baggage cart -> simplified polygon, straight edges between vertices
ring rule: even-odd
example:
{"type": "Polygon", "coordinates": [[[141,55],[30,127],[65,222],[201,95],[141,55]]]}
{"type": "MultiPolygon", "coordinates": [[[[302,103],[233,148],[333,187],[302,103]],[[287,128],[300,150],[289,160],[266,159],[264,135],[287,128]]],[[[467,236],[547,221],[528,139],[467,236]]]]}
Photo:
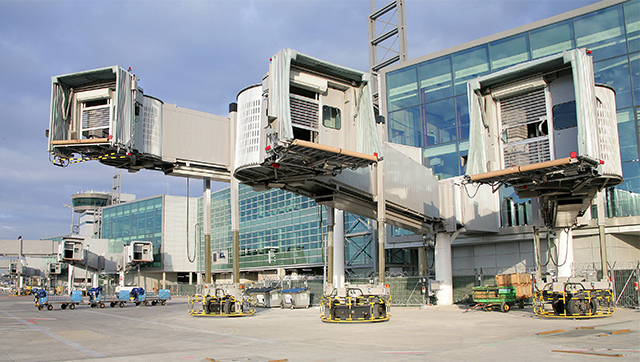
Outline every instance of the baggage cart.
{"type": "Polygon", "coordinates": [[[46,309],[49,310],[53,310],[55,305],[59,305],[61,309],[67,309],[73,310],[77,305],[82,303],[82,291],[74,291],[69,295],[53,295],[49,296],[47,292],[42,289],[38,289],[34,296],[35,305],[38,310],[46,309]]]}
{"type": "Polygon", "coordinates": [[[516,287],[512,286],[487,286],[483,287],[473,287],[473,300],[476,304],[472,309],[482,309],[489,311],[496,309],[506,313],[510,310],[512,306],[518,303],[521,309],[524,307],[524,299],[518,299],[516,287]]]}
{"type": "Polygon", "coordinates": [[[146,293],[146,298],[144,301],[144,306],[150,306],[150,305],[154,306],[158,304],[164,306],[166,305],[166,301],[171,299],[170,290],[168,289],[162,289],[157,292],[146,293]]]}
{"type": "Polygon", "coordinates": [[[309,308],[310,302],[310,290],[307,288],[292,288],[279,291],[278,294],[282,295],[281,308],[288,307],[292,309],[297,308],[309,308]]]}

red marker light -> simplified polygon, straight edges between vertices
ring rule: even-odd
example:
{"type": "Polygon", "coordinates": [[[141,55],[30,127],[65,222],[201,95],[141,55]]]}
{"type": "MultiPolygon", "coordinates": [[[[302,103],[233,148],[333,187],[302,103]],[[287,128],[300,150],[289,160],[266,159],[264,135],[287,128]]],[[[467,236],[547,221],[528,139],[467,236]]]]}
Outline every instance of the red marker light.
{"type": "Polygon", "coordinates": [[[132,153],[128,152],[127,155],[128,156],[132,156],[132,153]]]}
{"type": "Polygon", "coordinates": [[[265,147],[265,151],[269,151],[271,149],[271,145],[269,145],[265,147]]]}
{"type": "Polygon", "coordinates": [[[378,157],[378,153],[376,153],[378,152],[374,153],[374,155],[377,159],[378,157]]]}
{"type": "Polygon", "coordinates": [[[587,55],[591,55],[592,53],[592,51],[591,50],[587,50],[586,53],[587,55]]]}
{"type": "Polygon", "coordinates": [[[109,135],[108,138],[110,141],[113,137],[113,135],[109,135]]]}
{"type": "Polygon", "coordinates": [[[575,152],[571,152],[570,154],[570,158],[577,158],[577,152],[573,151],[575,152]]]}
{"type": "Polygon", "coordinates": [[[606,162],[603,160],[599,160],[599,161],[600,164],[604,164],[606,162]]]}
{"type": "Polygon", "coordinates": [[[273,163],[271,164],[273,168],[278,169],[280,168],[280,164],[278,163],[273,163]]]}

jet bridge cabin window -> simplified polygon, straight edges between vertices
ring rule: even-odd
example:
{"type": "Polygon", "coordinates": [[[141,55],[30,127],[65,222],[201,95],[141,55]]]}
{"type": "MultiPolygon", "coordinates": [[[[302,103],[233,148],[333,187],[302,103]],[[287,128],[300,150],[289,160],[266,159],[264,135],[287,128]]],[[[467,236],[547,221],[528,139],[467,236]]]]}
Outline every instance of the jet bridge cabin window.
{"type": "Polygon", "coordinates": [[[325,105],[323,107],[323,125],[326,127],[339,130],[341,127],[341,112],[339,108],[332,107],[325,105]]]}

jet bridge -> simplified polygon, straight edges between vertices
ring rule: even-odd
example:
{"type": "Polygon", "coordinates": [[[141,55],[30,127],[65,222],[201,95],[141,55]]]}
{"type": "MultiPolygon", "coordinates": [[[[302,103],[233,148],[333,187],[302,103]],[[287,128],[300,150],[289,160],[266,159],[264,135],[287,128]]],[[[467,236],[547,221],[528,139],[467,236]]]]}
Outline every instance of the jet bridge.
{"type": "Polygon", "coordinates": [[[169,175],[208,179],[229,182],[229,137],[219,137],[215,143],[209,141],[217,134],[227,135],[229,130],[228,118],[166,104],[159,99],[146,95],[138,84],[138,78],[130,71],[117,66],[92,70],[52,77],[52,89],[50,119],[48,134],[50,159],[54,165],[63,166],[84,161],[97,160],[101,163],[134,172],[144,169],[159,170],[169,175]]]}
{"type": "Polygon", "coordinates": [[[583,49],[576,49],[521,64],[481,77],[468,83],[468,94],[470,109],[470,145],[467,172],[469,182],[494,185],[495,189],[502,185],[512,186],[520,198],[540,197],[545,224],[552,227],[570,227],[588,208],[597,191],[622,183],[622,171],[618,139],[614,92],[611,88],[594,84],[593,66],[589,52],[583,49]]]}

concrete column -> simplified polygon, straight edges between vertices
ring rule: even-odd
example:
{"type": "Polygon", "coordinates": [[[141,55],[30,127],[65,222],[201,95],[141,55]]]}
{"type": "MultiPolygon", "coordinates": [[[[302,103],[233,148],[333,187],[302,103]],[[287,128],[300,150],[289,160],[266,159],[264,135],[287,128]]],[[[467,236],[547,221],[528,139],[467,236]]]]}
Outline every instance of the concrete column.
{"type": "Polygon", "coordinates": [[[240,257],[239,236],[240,227],[239,222],[239,181],[233,177],[231,178],[230,199],[231,225],[232,237],[233,263],[233,284],[240,284],[239,255],[240,257]]]}
{"type": "Polygon", "coordinates": [[[70,265],[68,265],[68,280],[67,293],[70,295],[73,289],[74,271],[74,266],[70,265]]]}
{"type": "Polygon", "coordinates": [[[425,248],[426,247],[422,246],[418,248],[418,256],[419,272],[419,276],[426,276],[427,272],[426,267],[426,253],[425,248]]]}
{"type": "Polygon", "coordinates": [[[453,305],[452,272],[452,254],[451,247],[452,239],[449,233],[436,233],[435,250],[435,277],[439,284],[439,288],[436,293],[437,301],[437,305],[453,305]]]}
{"type": "Polygon", "coordinates": [[[335,285],[333,285],[334,265],[334,229],[335,225],[334,218],[334,209],[331,207],[327,207],[327,278],[326,278],[328,290],[325,291],[330,293],[335,285]]]}
{"type": "Polygon", "coordinates": [[[557,259],[556,261],[558,265],[557,270],[557,277],[560,278],[567,277],[565,278],[571,277],[572,273],[572,265],[574,261],[573,246],[572,232],[571,228],[567,228],[561,230],[557,235],[556,241],[557,259]]]}
{"type": "Polygon", "coordinates": [[[203,225],[205,240],[205,253],[204,257],[205,277],[204,284],[211,284],[211,264],[212,260],[211,247],[211,210],[210,205],[211,187],[211,183],[209,179],[204,179],[203,204],[203,216],[204,220],[203,225]]]}
{"type": "Polygon", "coordinates": [[[99,275],[96,271],[92,276],[92,286],[93,288],[97,288],[99,286],[99,282],[98,277],[99,279],[99,275]]]}
{"type": "Polygon", "coordinates": [[[541,282],[542,278],[542,271],[541,250],[540,235],[538,227],[534,226],[533,228],[534,246],[534,253],[536,273],[535,276],[536,282],[541,282]]]}
{"type": "Polygon", "coordinates": [[[385,246],[385,233],[386,211],[384,188],[384,160],[379,160],[376,167],[377,190],[376,194],[377,210],[377,226],[378,248],[378,284],[384,284],[385,282],[386,259],[385,246]]]}
{"type": "Polygon", "coordinates": [[[162,289],[166,289],[166,272],[163,272],[162,275],[162,289]]]}
{"type": "Polygon", "coordinates": [[[344,287],[345,283],[345,243],[344,220],[344,211],[335,209],[335,213],[334,222],[335,222],[334,231],[334,241],[333,280],[333,285],[339,288],[344,287]]]}
{"type": "Polygon", "coordinates": [[[192,285],[193,283],[193,273],[191,272],[189,272],[189,285],[192,285]]]}
{"type": "Polygon", "coordinates": [[[596,198],[596,201],[598,216],[599,242],[600,246],[601,265],[603,276],[603,280],[608,280],[609,278],[608,261],[606,245],[605,222],[605,192],[599,192],[596,198]]]}

